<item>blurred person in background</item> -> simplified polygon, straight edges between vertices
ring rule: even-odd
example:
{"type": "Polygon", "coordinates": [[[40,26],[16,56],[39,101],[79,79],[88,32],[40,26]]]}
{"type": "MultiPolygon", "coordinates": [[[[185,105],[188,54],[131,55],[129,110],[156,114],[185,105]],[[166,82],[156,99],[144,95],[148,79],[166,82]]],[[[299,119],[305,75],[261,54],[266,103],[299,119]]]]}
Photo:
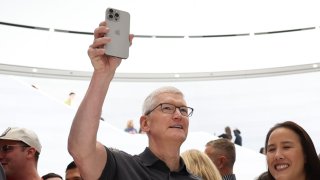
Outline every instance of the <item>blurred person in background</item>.
{"type": "Polygon", "coordinates": [[[223,138],[222,139],[218,139],[211,141],[209,141],[206,145],[205,152],[212,161],[215,164],[221,175],[223,180],[236,180],[236,176],[233,172],[233,167],[236,160],[236,152],[234,143],[227,139],[223,138]]]}
{"type": "Polygon", "coordinates": [[[221,176],[218,170],[209,157],[204,153],[198,150],[194,149],[190,149],[182,153],[181,156],[183,159],[185,163],[187,168],[191,173],[200,177],[204,180],[222,180],[221,176]]]}
{"type": "Polygon", "coordinates": [[[69,163],[66,169],[65,174],[65,180],[82,180],[82,178],[80,174],[80,172],[77,166],[74,161],[73,161],[69,163]]]}
{"type": "Polygon", "coordinates": [[[47,174],[42,176],[42,180],[63,180],[63,178],[59,175],[55,173],[47,173],[47,174]]]}
{"type": "Polygon", "coordinates": [[[13,127],[9,127],[4,131],[0,137],[0,161],[4,169],[6,176],[6,180],[42,180],[38,173],[37,168],[39,156],[41,152],[42,147],[36,133],[31,130],[24,128],[13,127]]]}
{"type": "Polygon", "coordinates": [[[231,129],[229,126],[226,126],[225,129],[225,133],[222,134],[217,137],[222,138],[223,138],[227,139],[231,141],[232,140],[232,136],[231,129]]]}
{"type": "Polygon", "coordinates": [[[71,106],[73,102],[76,95],[74,92],[70,92],[67,99],[64,101],[64,103],[70,106],[71,106]]]}
{"type": "Polygon", "coordinates": [[[265,149],[266,148],[262,147],[259,149],[259,153],[263,154],[264,156],[265,154],[265,149]]]}
{"type": "Polygon", "coordinates": [[[128,120],[127,123],[127,125],[125,129],[123,130],[126,132],[131,134],[135,134],[139,132],[137,130],[134,126],[134,124],[133,120],[128,120]]]}
{"type": "Polygon", "coordinates": [[[238,129],[234,129],[233,131],[235,136],[235,140],[234,143],[240,146],[242,146],[242,138],[240,134],[241,134],[240,130],[238,129]]]}

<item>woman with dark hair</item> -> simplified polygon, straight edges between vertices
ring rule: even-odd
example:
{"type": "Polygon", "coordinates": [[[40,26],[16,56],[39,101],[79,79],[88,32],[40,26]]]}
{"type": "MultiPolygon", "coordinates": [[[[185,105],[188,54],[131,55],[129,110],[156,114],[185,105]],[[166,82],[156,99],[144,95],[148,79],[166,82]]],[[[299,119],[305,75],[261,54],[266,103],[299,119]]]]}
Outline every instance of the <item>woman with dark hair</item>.
{"type": "Polygon", "coordinates": [[[320,162],[317,156],[316,150],[312,141],[312,140],[305,130],[297,124],[291,121],[285,121],[287,122],[280,123],[271,128],[267,134],[265,144],[266,153],[268,168],[268,173],[269,179],[274,180],[280,179],[287,180],[315,180],[320,178],[320,162]]]}

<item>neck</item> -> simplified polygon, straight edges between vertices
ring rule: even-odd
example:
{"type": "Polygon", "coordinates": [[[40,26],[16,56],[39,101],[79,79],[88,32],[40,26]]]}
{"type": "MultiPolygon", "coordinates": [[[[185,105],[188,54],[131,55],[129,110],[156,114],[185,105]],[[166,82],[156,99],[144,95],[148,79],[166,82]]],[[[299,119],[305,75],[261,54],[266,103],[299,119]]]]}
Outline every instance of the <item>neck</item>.
{"type": "Polygon", "coordinates": [[[33,176],[23,175],[24,176],[20,176],[8,177],[7,175],[6,179],[9,180],[23,180],[21,179],[26,180],[41,180],[41,177],[38,175],[33,176]]]}
{"type": "Polygon", "coordinates": [[[221,168],[223,169],[219,169],[221,175],[224,176],[233,174],[233,173],[232,169],[226,168],[221,168]]]}
{"type": "Polygon", "coordinates": [[[149,144],[149,147],[150,149],[155,155],[156,156],[166,164],[170,170],[171,171],[176,171],[179,169],[180,161],[180,145],[178,146],[171,146],[167,144],[162,146],[163,145],[155,145],[149,144]]]}
{"type": "Polygon", "coordinates": [[[8,180],[23,180],[21,179],[26,180],[41,180],[41,178],[38,173],[36,169],[32,169],[26,170],[29,168],[25,168],[25,170],[22,170],[17,173],[15,173],[11,175],[7,175],[6,178],[8,180]]]}

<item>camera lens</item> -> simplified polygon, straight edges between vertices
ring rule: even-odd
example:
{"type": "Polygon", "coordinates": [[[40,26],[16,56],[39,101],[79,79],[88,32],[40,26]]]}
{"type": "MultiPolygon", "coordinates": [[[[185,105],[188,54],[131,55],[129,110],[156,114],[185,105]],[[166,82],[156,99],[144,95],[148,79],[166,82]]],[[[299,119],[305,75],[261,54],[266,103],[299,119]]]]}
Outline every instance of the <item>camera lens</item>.
{"type": "Polygon", "coordinates": [[[109,12],[112,13],[113,13],[113,9],[109,9],[109,12]]]}
{"type": "Polygon", "coordinates": [[[113,15],[111,14],[108,15],[109,19],[113,19],[113,15]]]}
{"type": "Polygon", "coordinates": [[[115,13],[115,17],[119,17],[119,14],[117,13],[115,13]]]}

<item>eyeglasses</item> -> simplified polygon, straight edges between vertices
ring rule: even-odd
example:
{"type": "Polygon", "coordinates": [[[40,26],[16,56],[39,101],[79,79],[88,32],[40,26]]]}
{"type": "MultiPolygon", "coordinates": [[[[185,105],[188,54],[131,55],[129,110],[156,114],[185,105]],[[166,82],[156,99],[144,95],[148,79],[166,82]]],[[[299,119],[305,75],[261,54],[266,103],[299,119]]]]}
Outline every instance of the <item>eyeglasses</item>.
{"type": "Polygon", "coordinates": [[[14,147],[29,147],[25,145],[2,145],[4,146],[0,147],[0,152],[6,153],[10,152],[14,150],[14,147]]]}
{"type": "Polygon", "coordinates": [[[162,103],[158,105],[154,108],[146,113],[145,115],[148,115],[158,107],[160,106],[161,108],[161,110],[163,113],[172,114],[176,111],[177,107],[178,108],[181,114],[182,115],[186,117],[188,117],[192,116],[193,112],[193,108],[184,106],[178,107],[174,105],[166,103],[162,103]]]}

